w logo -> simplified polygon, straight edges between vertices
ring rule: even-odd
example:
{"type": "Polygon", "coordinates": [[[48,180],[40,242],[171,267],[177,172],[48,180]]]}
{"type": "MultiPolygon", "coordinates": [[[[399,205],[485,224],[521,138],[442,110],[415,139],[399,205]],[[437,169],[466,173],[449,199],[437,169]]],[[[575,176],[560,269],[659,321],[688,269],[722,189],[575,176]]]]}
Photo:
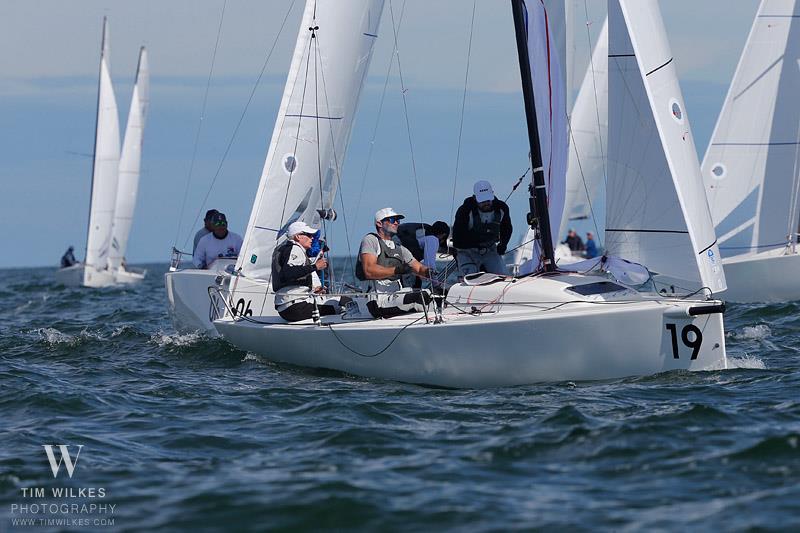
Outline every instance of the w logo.
{"type": "Polygon", "coordinates": [[[62,462],[64,463],[70,478],[72,477],[76,465],[83,445],[78,445],[78,451],[73,461],[69,452],[69,445],[57,445],[61,456],[57,462],[55,456],[53,449],[54,445],[42,445],[45,449],[46,454],[51,467],[54,478],[56,478],[60,469],[62,462]]]}

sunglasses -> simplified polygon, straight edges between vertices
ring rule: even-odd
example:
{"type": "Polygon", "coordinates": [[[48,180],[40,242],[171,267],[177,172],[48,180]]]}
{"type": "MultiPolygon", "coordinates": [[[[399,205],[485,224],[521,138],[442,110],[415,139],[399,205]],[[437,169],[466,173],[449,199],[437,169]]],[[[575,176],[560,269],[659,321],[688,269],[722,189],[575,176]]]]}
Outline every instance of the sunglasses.
{"type": "Polygon", "coordinates": [[[399,223],[400,219],[401,218],[397,217],[391,216],[393,217],[388,217],[383,219],[383,222],[387,222],[391,224],[398,223],[399,223]]]}

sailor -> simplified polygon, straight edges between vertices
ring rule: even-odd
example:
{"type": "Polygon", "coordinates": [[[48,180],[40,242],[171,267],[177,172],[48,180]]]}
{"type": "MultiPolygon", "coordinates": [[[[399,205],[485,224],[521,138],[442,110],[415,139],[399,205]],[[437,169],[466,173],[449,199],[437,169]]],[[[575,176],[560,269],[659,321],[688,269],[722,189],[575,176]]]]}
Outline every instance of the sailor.
{"type": "Polygon", "coordinates": [[[272,286],[275,291],[275,307],[281,317],[290,322],[311,319],[316,309],[320,316],[337,314],[351,299],[346,296],[339,298],[322,297],[325,291],[318,274],[327,268],[328,263],[323,254],[327,249],[320,239],[320,231],[301,221],[295,221],[287,227],[287,239],[274,250],[272,258],[272,286]]]}
{"type": "Polygon", "coordinates": [[[587,232],[586,237],[587,239],[585,245],[585,255],[587,259],[591,259],[598,256],[598,251],[596,243],[593,238],[593,234],[591,232],[587,232]]]}
{"type": "Polygon", "coordinates": [[[196,267],[202,269],[208,269],[214,261],[220,258],[237,258],[242,245],[242,237],[235,233],[228,230],[226,216],[222,213],[218,212],[213,215],[210,223],[212,227],[212,232],[206,235],[199,240],[197,247],[193,256],[193,262],[196,267]]]}
{"type": "Polygon", "coordinates": [[[584,245],[582,240],[579,236],[574,229],[569,229],[568,234],[566,238],[562,243],[567,245],[572,252],[579,252],[584,250],[584,245]]]}
{"type": "Polygon", "coordinates": [[[211,223],[213,216],[219,212],[215,209],[211,209],[206,212],[204,220],[204,227],[197,231],[194,238],[193,249],[192,254],[196,251],[199,240],[213,231],[213,227],[211,223]]]}
{"type": "MultiPolygon", "coordinates": [[[[401,244],[409,250],[415,259],[433,271],[436,266],[436,253],[448,253],[447,240],[450,233],[450,228],[448,224],[442,221],[437,221],[431,225],[423,223],[403,223],[398,226],[397,236],[401,244]]],[[[416,289],[422,288],[422,279],[414,275],[411,285],[416,289]]]]}
{"type": "Polygon", "coordinates": [[[413,273],[418,276],[424,277],[429,276],[429,268],[417,261],[407,248],[392,239],[397,235],[399,223],[404,216],[390,207],[377,210],[375,217],[375,232],[367,234],[362,240],[356,265],[356,277],[360,280],[368,282],[370,292],[376,293],[374,298],[369,301],[367,307],[374,318],[386,318],[416,311],[423,311],[431,296],[425,291],[415,291],[409,288],[404,289],[401,280],[403,275],[413,273]]]}
{"type": "Polygon", "coordinates": [[[483,179],[474,184],[472,196],[466,198],[456,213],[453,228],[453,244],[457,251],[457,260],[461,274],[465,275],[481,271],[504,275],[506,271],[501,255],[505,254],[513,230],[508,205],[495,197],[491,184],[483,179]]]}
{"type": "Polygon", "coordinates": [[[69,246],[67,250],[61,259],[61,268],[67,268],[77,263],[78,262],[74,256],[74,246],[69,246]]]}

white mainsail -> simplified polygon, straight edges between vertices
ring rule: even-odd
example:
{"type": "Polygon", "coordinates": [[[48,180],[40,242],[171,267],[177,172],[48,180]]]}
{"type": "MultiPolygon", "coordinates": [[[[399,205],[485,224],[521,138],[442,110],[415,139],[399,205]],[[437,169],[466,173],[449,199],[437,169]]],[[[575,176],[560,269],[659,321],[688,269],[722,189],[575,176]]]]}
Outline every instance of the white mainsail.
{"type": "Polygon", "coordinates": [[[149,70],[146,49],[141,46],[135,83],[125,133],[119,165],[119,177],[113,221],[113,226],[109,259],[109,267],[114,269],[119,267],[125,256],[138,192],[143,136],[146,114],[149,103],[149,70]]]}
{"type": "MultiPolygon", "coordinates": [[[[570,144],[566,186],[566,195],[564,212],[561,221],[559,235],[565,235],[571,220],[590,218],[598,213],[592,211],[600,207],[606,176],[606,165],[605,156],[608,127],[608,20],[604,22],[572,111],[570,121],[570,144]]],[[[595,220],[601,232],[603,226],[602,221],[595,220]]]]}
{"type": "Polygon", "coordinates": [[[656,0],[611,0],[609,4],[609,106],[607,207],[605,245],[609,254],[642,264],[652,271],[692,282],[698,282],[716,292],[726,288],[713,226],[705,196],[695,147],[664,26],[656,0]]]}
{"type": "Polygon", "coordinates": [[[350,136],[352,124],[360,94],[370,61],[383,7],[384,0],[307,0],[296,45],[274,131],[237,265],[246,276],[269,280],[271,268],[271,257],[277,241],[290,223],[299,220],[317,226],[320,222],[319,209],[332,209],[350,136]]]}
{"type": "Polygon", "coordinates": [[[703,162],[703,176],[721,250],[726,257],[778,248],[786,245],[798,228],[798,200],[796,192],[798,177],[798,155],[800,147],[800,4],[796,0],[762,0],[703,162]]]}
{"type": "Polygon", "coordinates": [[[106,268],[109,253],[118,179],[120,148],[118,112],[110,75],[109,62],[109,34],[107,21],[104,17],[99,81],[96,132],[90,210],[85,261],[86,265],[99,269],[106,268]]]}

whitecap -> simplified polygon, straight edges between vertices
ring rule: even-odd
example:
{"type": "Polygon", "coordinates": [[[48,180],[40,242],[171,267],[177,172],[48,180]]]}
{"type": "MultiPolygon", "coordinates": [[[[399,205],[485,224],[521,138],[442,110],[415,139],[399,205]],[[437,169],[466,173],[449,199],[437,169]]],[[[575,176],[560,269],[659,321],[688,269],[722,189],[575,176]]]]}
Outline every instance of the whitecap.
{"type": "Polygon", "coordinates": [[[767,365],[759,358],[745,354],[744,356],[738,357],[729,356],[727,359],[728,369],[752,369],[765,370],[767,365]]]}
{"type": "Polygon", "coordinates": [[[185,334],[159,332],[150,336],[150,341],[156,344],[160,347],[176,346],[180,347],[189,346],[196,343],[204,338],[203,334],[197,332],[185,334]]]}
{"type": "Polygon", "coordinates": [[[730,337],[737,339],[744,339],[759,340],[767,338],[771,335],[771,329],[766,325],[760,324],[753,326],[746,326],[742,328],[741,332],[730,332],[730,337]]]}
{"type": "Polygon", "coordinates": [[[74,345],[78,340],[76,337],[63,333],[55,328],[40,328],[34,331],[47,343],[51,345],[64,344],[74,345]]]}

